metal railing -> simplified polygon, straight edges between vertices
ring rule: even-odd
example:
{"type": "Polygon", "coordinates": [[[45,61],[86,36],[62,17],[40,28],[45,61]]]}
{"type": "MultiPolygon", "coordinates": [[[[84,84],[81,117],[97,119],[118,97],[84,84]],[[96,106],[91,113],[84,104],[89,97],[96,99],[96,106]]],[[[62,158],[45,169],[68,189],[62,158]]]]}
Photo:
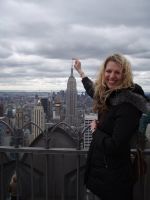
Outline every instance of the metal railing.
{"type": "MultiPolygon", "coordinates": [[[[78,150],[74,148],[52,148],[48,149],[40,147],[18,147],[18,148],[7,146],[0,146],[0,199],[7,200],[8,196],[9,196],[8,187],[11,178],[14,172],[16,173],[18,182],[17,189],[17,200],[21,199],[22,200],[85,200],[91,199],[88,195],[84,186],[83,179],[84,170],[87,150],[78,150]],[[9,156],[15,154],[16,159],[12,161],[9,156]],[[23,153],[24,156],[20,158],[23,153]]],[[[135,190],[136,200],[148,200],[150,196],[148,189],[149,177],[149,169],[147,174],[141,182],[137,184],[135,190]]],[[[147,159],[150,155],[150,149],[145,149],[144,154],[147,159]]],[[[136,149],[132,149],[133,154],[136,149]]]]}
{"type": "MultiPolygon", "coordinates": [[[[42,199],[48,200],[49,199],[66,199],[66,197],[71,200],[71,198],[77,200],[81,199],[80,194],[81,180],[81,172],[83,175],[83,170],[85,162],[84,163],[87,152],[86,150],[77,150],[73,148],[68,149],[68,148],[64,149],[54,148],[48,149],[36,147],[21,147],[17,148],[13,147],[0,146],[0,185],[3,185],[0,190],[0,199],[5,199],[8,197],[8,193],[7,189],[11,178],[14,172],[15,172],[17,176],[18,186],[17,190],[18,196],[18,200],[20,195],[24,199],[29,199],[33,200],[42,199]],[[15,154],[16,159],[14,162],[7,160],[4,155],[8,155],[8,153],[15,154]],[[67,194],[66,193],[68,189],[64,186],[65,182],[73,191],[73,196],[71,193],[67,194]],[[34,190],[37,186],[40,187],[41,194],[34,190]],[[24,157],[20,161],[19,156],[20,154],[24,154],[24,157]],[[69,181],[72,186],[68,185],[67,181],[69,181]],[[61,185],[59,184],[59,180],[63,184],[61,185]],[[26,194],[26,191],[30,191],[30,193],[26,194]],[[26,183],[24,182],[29,182],[27,187],[26,183]],[[41,164],[41,161],[45,161],[45,162],[41,164]],[[60,177],[56,174],[59,173],[60,177]],[[39,184],[41,180],[42,184],[39,184]],[[57,186],[59,188],[57,191],[57,186]],[[23,184],[25,183],[25,187],[23,184]],[[51,190],[51,192],[48,191],[51,190]]],[[[84,190],[83,182],[82,187],[84,190]]]]}
{"type": "MultiPolygon", "coordinates": [[[[8,188],[11,179],[14,173],[16,174],[17,178],[17,200],[26,200],[90,200],[94,200],[94,196],[87,192],[84,185],[84,173],[85,165],[87,154],[87,150],[81,148],[84,133],[89,127],[83,129],[79,128],[73,129],[67,124],[64,122],[60,122],[55,125],[48,130],[43,131],[39,126],[32,122],[28,123],[21,129],[11,129],[5,121],[0,120],[0,122],[7,126],[10,130],[15,139],[14,147],[10,146],[0,146],[0,200],[6,200],[9,196],[8,188]],[[40,130],[43,136],[44,142],[44,147],[20,147],[18,144],[18,139],[20,132],[24,128],[29,125],[33,125],[37,126],[40,130]],[[54,132],[56,128],[62,126],[60,125],[67,127],[72,133],[71,137],[73,137],[76,142],[75,148],[49,148],[49,142],[51,141],[54,132]]],[[[135,200],[150,200],[150,193],[147,187],[150,182],[149,177],[150,170],[149,169],[146,175],[140,182],[135,185],[134,193],[135,195],[135,200]]],[[[149,164],[150,149],[145,149],[144,154],[147,160],[149,164]]],[[[131,153],[135,153],[136,149],[132,149],[131,153]]]]}

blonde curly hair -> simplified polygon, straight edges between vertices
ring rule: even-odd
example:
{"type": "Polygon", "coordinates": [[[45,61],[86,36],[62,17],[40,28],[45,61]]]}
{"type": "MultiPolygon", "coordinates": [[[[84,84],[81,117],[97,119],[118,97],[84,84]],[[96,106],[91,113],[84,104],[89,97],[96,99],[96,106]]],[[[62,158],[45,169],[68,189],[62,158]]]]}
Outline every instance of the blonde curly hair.
{"type": "Polygon", "coordinates": [[[120,89],[132,87],[133,85],[133,78],[131,69],[131,65],[130,63],[123,55],[119,54],[114,54],[107,57],[102,65],[98,74],[98,76],[94,84],[94,92],[95,90],[94,97],[94,101],[93,108],[95,112],[99,111],[103,111],[107,109],[106,102],[107,97],[112,93],[112,91],[120,89]],[[118,64],[123,70],[122,69],[123,73],[122,82],[114,89],[109,89],[106,84],[105,81],[104,77],[105,71],[107,64],[110,61],[112,61],[118,64]]]}

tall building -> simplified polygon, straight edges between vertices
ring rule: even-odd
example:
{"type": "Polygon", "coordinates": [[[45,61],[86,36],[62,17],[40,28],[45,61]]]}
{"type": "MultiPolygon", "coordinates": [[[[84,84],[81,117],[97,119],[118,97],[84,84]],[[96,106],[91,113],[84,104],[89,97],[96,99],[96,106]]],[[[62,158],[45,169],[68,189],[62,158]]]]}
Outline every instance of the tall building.
{"type": "Polygon", "coordinates": [[[71,68],[71,73],[67,83],[66,98],[66,119],[65,121],[71,126],[76,126],[77,124],[77,95],[76,80],[74,76],[73,75],[73,65],[71,68]]]}
{"type": "Polygon", "coordinates": [[[140,120],[139,131],[144,135],[146,131],[147,126],[150,122],[150,113],[146,114],[143,114],[140,120]]]}
{"type": "Polygon", "coordinates": [[[147,126],[146,131],[146,135],[149,142],[150,140],[150,123],[148,123],[147,126]]]}
{"type": "Polygon", "coordinates": [[[4,107],[3,103],[0,103],[0,116],[1,118],[4,114],[4,107]]]}
{"type": "Polygon", "coordinates": [[[45,130],[45,115],[43,106],[41,104],[40,99],[38,103],[38,104],[34,106],[32,116],[32,120],[34,123],[40,127],[40,130],[37,126],[33,125],[32,126],[32,130],[33,138],[35,139],[41,132],[45,130]]]}
{"type": "Polygon", "coordinates": [[[17,128],[21,129],[23,126],[23,108],[22,107],[19,107],[16,109],[16,113],[15,118],[16,116],[15,120],[15,124],[16,128],[17,128]]]}
{"type": "Polygon", "coordinates": [[[84,134],[83,143],[83,147],[84,149],[88,149],[90,145],[92,138],[92,134],[90,130],[91,129],[86,127],[88,127],[93,120],[97,119],[97,114],[93,113],[89,113],[91,114],[85,114],[84,123],[84,128],[88,128],[86,130],[84,134]]]}
{"type": "Polygon", "coordinates": [[[42,98],[41,99],[41,103],[43,107],[44,111],[46,115],[46,121],[48,122],[50,118],[50,101],[48,97],[44,97],[42,98]]]}
{"type": "Polygon", "coordinates": [[[14,128],[15,126],[15,118],[16,110],[12,105],[8,105],[6,109],[6,120],[5,120],[11,128],[14,128]]]}
{"type": "Polygon", "coordinates": [[[61,117],[61,101],[59,96],[57,96],[55,100],[55,102],[53,106],[53,121],[57,122],[56,123],[60,121],[61,117]]]}

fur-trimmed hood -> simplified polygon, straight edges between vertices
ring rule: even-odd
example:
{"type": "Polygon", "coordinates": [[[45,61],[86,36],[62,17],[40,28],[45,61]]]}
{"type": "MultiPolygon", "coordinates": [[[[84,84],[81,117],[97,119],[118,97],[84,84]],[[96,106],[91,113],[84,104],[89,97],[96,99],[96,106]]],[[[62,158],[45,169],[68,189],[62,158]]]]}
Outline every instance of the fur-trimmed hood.
{"type": "Polygon", "coordinates": [[[131,103],[133,105],[139,110],[143,113],[144,113],[148,114],[146,113],[150,112],[150,105],[147,100],[142,89],[139,85],[136,84],[134,88],[135,89],[125,89],[118,91],[112,93],[114,94],[110,95],[109,101],[110,105],[114,105],[113,106],[121,104],[126,102],[127,103],[131,103]]]}

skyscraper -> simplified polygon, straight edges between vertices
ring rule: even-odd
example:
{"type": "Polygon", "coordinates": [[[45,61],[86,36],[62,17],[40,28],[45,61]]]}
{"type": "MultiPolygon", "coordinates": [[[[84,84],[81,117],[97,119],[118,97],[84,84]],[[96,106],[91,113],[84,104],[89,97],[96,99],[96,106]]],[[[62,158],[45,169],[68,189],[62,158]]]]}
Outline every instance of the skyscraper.
{"type": "Polygon", "coordinates": [[[58,122],[60,121],[61,117],[61,101],[59,96],[56,96],[53,107],[53,121],[58,122]]]}
{"type": "Polygon", "coordinates": [[[41,130],[44,131],[45,127],[45,115],[43,106],[41,105],[41,101],[39,100],[37,105],[34,106],[32,116],[32,120],[34,123],[40,127],[40,129],[36,126],[32,125],[32,131],[33,136],[34,140],[41,132],[41,130]]]}
{"type": "MultiPolygon", "coordinates": [[[[84,149],[88,149],[92,140],[92,134],[90,130],[90,127],[85,131],[83,141],[84,141],[83,146],[84,149]]],[[[91,126],[90,125],[93,120],[97,120],[97,114],[93,113],[89,113],[91,114],[85,114],[84,119],[84,128],[89,127],[87,126],[91,126]]]]}
{"type": "Polygon", "coordinates": [[[66,120],[65,120],[68,124],[68,125],[72,126],[76,126],[77,124],[77,95],[76,80],[74,76],[73,75],[73,64],[71,68],[71,73],[67,83],[66,98],[66,120]]]}
{"type": "Polygon", "coordinates": [[[41,98],[41,104],[43,107],[46,118],[47,123],[48,122],[50,118],[50,101],[48,97],[45,97],[41,98]]]}
{"type": "Polygon", "coordinates": [[[3,103],[0,103],[0,116],[1,118],[4,114],[4,107],[3,103]]]}
{"type": "Polygon", "coordinates": [[[15,120],[15,124],[16,128],[22,129],[20,128],[22,128],[24,124],[23,123],[23,109],[21,106],[16,108],[16,113],[15,118],[16,116],[15,120]]]}

